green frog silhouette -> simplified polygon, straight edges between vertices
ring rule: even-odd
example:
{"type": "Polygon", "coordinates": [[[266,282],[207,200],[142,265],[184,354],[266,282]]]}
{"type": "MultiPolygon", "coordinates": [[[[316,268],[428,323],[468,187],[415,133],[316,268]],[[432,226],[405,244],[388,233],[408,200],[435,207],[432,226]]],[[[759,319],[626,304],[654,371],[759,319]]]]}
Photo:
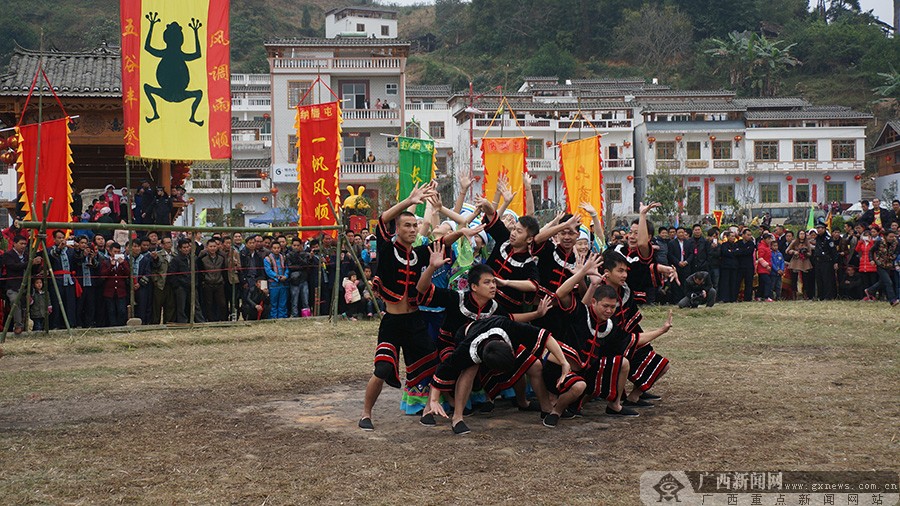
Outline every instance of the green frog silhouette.
{"type": "Polygon", "coordinates": [[[182,27],[176,22],[169,23],[163,34],[165,48],[159,49],[152,47],[151,40],[154,27],[160,20],[157,12],[150,12],[145,17],[150,23],[144,49],[149,54],[160,59],[156,72],[157,81],[160,87],[153,87],[148,83],[144,83],[144,91],[153,110],[154,116],[145,118],[148,124],[160,118],[154,96],[171,103],[179,103],[189,99],[193,99],[190,121],[202,127],[204,121],[195,119],[195,115],[203,96],[203,90],[186,90],[190,80],[190,74],[186,62],[197,60],[201,57],[200,41],[198,31],[202,24],[199,20],[192,18],[189,27],[194,30],[196,51],[190,54],[183,53],[184,36],[182,27]]]}

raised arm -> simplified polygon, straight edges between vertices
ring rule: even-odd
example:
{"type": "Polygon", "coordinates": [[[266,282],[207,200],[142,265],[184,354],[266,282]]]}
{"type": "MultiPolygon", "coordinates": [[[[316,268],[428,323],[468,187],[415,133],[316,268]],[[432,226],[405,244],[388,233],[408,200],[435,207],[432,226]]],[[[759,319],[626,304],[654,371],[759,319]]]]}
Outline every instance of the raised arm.
{"type": "Polygon", "coordinates": [[[600,256],[596,254],[592,254],[586,259],[578,265],[576,272],[559,287],[556,291],[556,295],[559,300],[562,307],[571,307],[571,295],[578,283],[586,276],[590,274],[596,274],[602,260],[600,256]]]}
{"type": "Polygon", "coordinates": [[[535,285],[533,281],[527,280],[509,280],[498,278],[496,278],[496,283],[498,287],[507,287],[524,292],[536,292],[537,290],[535,285]]]}
{"type": "Polygon", "coordinates": [[[656,208],[660,207],[662,205],[657,202],[653,202],[647,205],[640,203],[639,214],[639,219],[637,237],[638,250],[642,257],[649,257],[652,253],[650,242],[651,237],[647,225],[647,213],[656,208]]]}
{"type": "Polygon", "coordinates": [[[599,236],[603,239],[602,243],[606,245],[605,232],[599,218],[599,214],[595,208],[588,202],[582,202],[579,207],[583,210],[588,213],[592,221],[592,231],[595,236],[599,236]]]}
{"type": "Polygon", "coordinates": [[[467,194],[472,184],[472,180],[468,176],[464,174],[459,177],[460,190],[455,201],[453,211],[457,214],[461,212],[467,194]]]}
{"type": "MultiPolygon", "coordinates": [[[[580,221],[580,216],[577,214],[573,214],[571,218],[564,222],[555,224],[551,226],[546,226],[539,231],[534,240],[535,244],[542,244],[561,231],[567,228],[573,228],[577,230],[578,225],[580,221]]],[[[561,220],[561,215],[559,217],[561,220]]]]}
{"type": "Polygon", "coordinates": [[[444,244],[451,245],[457,240],[462,237],[471,238],[485,230],[487,224],[482,224],[474,228],[464,227],[460,227],[455,231],[449,233],[444,236],[442,241],[444,244]]]}
{"type": "Polygon", "coordinates": [[[384,223],[389,223],[396,219],[404,210],[413,205],[417,205],[423,203],[427,197],[435,192],[436,182],[432,182],[421,187],[416,186],[407,198],[399,202],[382,213],[381,218],[384,223]]]}
{"type": "Polygon", "coordinates": [[[525,200],[524,215],[533,215],[535,210],[534,195],[531,189],[531,183],[533,182],[533,178],[527,171],[523,175],[523,190],[525,193],[525,200]]]}
{"type": "Polygon", "coordinates": [[[527,323],[545,316],[546,314],[552,306],[552,298],[549,296],[544,296],[539,302],[537,308],[533,311],[527,313],[513,314],[510,315],[510,319],[522,323],[527,323]]]}
{"type": "Polygon", "coordinates": [[[672,310],[669,310],[668,317],[663,326],[655,330],[641,333],[638,337],[638,341],[635,348],[639,348],[649,343],[667,332],[672,326],[672,310]]]}

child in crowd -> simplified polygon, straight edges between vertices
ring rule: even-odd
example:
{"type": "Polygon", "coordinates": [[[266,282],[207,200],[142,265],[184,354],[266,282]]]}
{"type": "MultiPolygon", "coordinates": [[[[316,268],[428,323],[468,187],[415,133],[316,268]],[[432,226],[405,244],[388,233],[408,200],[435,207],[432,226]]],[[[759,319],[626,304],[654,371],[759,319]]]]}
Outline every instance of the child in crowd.
{"type": "Polygon", "coordinates": [[[30,314],[33,324],[33,331],[41,331],[45,329],[49,315],[53,308],[49,304],[49,298],[47,293],[43,287],[43,278],[39,277],[34,277],[33,284],[32,298],[30,304],[30,314]]]}
{"type": "Polygon", "coordinates": [[[361,313],[362,299],[357,281],[357,274],[355,271],[351,271],[348,276],[344,278],[342,285],[344,290],[344,300],[346,304],[344,315],[351,321],[356,321],[356,315],[361,313]]]}

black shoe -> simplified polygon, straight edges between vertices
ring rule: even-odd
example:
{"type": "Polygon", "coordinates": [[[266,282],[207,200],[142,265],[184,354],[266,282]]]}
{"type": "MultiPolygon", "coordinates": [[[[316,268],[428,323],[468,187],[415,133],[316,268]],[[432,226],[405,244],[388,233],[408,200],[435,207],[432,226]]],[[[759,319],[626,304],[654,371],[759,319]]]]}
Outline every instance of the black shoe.
{"type": "Polygon", "coordinates": [[[657,400],[661,400],[661,397],[657,395],[653,394],[649,392],[643,392],[640,396],[641,401],[642,400],[651,400],[649,401],[657,400]]]}
{"type": "Polygon", "coordinates": [[[639,413],[629,408],[623,406],[619,412],[613,410],[609,407],[606,408],[606,414],[611,416],[624,417],[635,417],[639,416],[639,413]]]}
{"type": "Polygon", "coordinates": [[[582,412],[573,410],[569,408],[566,408],[560,417],[563,419],[570,419],[579,418],[583,416],[582,412]]]}
{"type": "Polygon", "coordinates": [[[494,403],[490,401],[481,404],[479,408],[479,413],[485,414],[492,413],[495,407],[494,403]]]}
{"type": "Polygon", "coordinates": [[[551,413],[544,417],[542,424],[546,427],[555,428],[560,420],[560,415],[551,413]]]}
{"type": "Polygon", "coordinates": [[[540,412],[541,410],[540,402],[532,400],[534,401],[529,401],[527,405],[523,407],[517,405],[519,411],[528,412],[540,412]]]}
{"type": "Polygon", "coordinates": [[[365,431],[374,431],[375,429],[373,424],[370,418],[366,417],[359,420],[358,427],[365,431]]]}
{"type": "Polygon", "coordinates": [[[423,415],[420,419],[420,424],[424,426],[431,427],[437,426],[433,413],[423,415]]]}
{"type": "Polygon", "coordinates": [[[463,421],[460,421],[454,425],[453,425],[452,429],[455,435],[462,435],[470,433],[472,431],[468,427],[463,421]]]}
{"type": "Polygon", "coordinates": [[[474,413],[475,410],[472,408],[467,407],[465,408],[464,409],[464,416],[468,416],[474,413]]]}
{"type": "Polygon", "coordinates": [[[654,404],[646,400],[640,399],[640,398],[636,401],[632,402],[626,398],[622,400],[622,405],[627,407],[638,408],[650,408],[654,407],[654,404]]]}

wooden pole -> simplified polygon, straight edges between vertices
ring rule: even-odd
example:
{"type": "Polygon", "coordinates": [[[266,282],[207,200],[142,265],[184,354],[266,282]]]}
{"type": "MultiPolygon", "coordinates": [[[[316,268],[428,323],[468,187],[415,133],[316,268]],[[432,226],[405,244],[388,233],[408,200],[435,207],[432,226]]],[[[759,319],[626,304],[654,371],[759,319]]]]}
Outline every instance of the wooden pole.
{"type": "Polygon", "coordinates": [[[338,215],[331,199],[329,197],[328,202],[330,207],[335,218],[335,222],[338,228],[336,236],[335,273],[335,278],[332,284],[332,299],[331,304],[330,319],[332,323],[336,323],[337,319],[339,289],[341,281],[340,272],[341,240],[343,226],[340,215],[338,215]]]}
{"type": "MultiPolygon", "coordinates": [[[[46,262],[47,270],[52,280],[53,293],[55,293],[58,304],[58,309],[62,318],[67,331],[71,334],[71,327],[65,310],[65,306],[62,298],[60,289],[56,282],[55,276],[52,271],[49,253],[46,244],[46,221],[44,228],[39,231],[38,238],[44,240],[45,244],[43,251],[44,262],[46,262]]],[[[53,200],[52,196],[47,203],[45,203],[43,208],[45,217],[49,214],[49,210],[53,200]]],[[[45,333],[49,333],[49,325],[45,325],[45,333]]]]}
{"type": "Polygon", "coordinates": [[[196,262],[197,258],[195,241],[193,237],[190,238],[191,243],[190,262],[191,276],[190,280],[191,284],[190,291],[190,324],[194,325],[196,316],[196,293],[197,289],[196,282],[196,262]]]}
{"type": "MultiPolygon", "coordinates": [[[[129,231],[127,243],[122,247],[125,251],[125,257],[131,259],[129,263],[129,294],[130,302],[128,308],[127,315],[128,319],[134,318],[135,295],[134,280],[134,268],[132,256],[130,251],[132,236],[131,231],[129,231]]],[[[127,206],[127,222],[129,225],[133,223],[133,213],[132,206],[135,204],[136,192],[132,192],[131,186],[131,167],[130,160],[126,158],[126,187],[130,193],[130,197],[127,206]]]]}

